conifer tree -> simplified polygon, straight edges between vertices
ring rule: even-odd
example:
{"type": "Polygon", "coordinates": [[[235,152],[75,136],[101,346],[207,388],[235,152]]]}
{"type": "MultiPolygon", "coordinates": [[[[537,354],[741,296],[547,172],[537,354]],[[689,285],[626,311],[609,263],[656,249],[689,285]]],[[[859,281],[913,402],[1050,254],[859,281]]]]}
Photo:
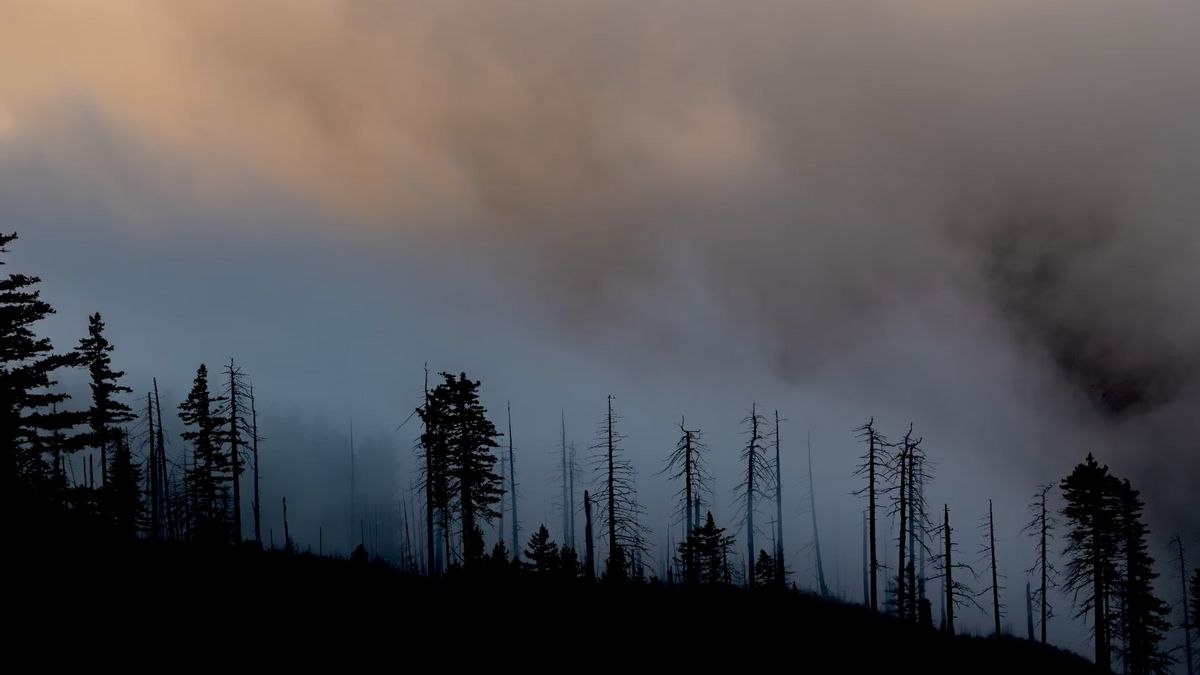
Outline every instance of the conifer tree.
{"type": "Polygon", "coordinates": [[[559,550],[557,544],[551,538],[548,530],[543,523],[539,529],[530,539],[524,552],[525,560],[523,567],[536,575],[545,577],[557,573],[560,563],[559,550]]]}
{"type": "Polygon", "coordinates": [[[757,578],[754,585],[763,588],[770,588],[778,585],[778,570],[775,558],[767,553],[765,549],[760,549],[754,567],[757,578]]]}
{"type": "Polygon", "coordinates": [[[1041,486],[1029,508],[1031,519],[1023,529],[1035,538],[1035,562],[1029,573],[1037,574],[1041,586],[1032,593],[1040,608],[1040,642],[1046,645],[1048,619],[1053,616],[1053,610],[1048,599],[1048,590],[1053,584],[1057,571],[1049,560],[1048,547],[1054,536],[1053,532],[1056,522],[1052,514],[1047,507],[1047,494],[1054,487],[1049,484],[1041,486]]]}
{"type": "Polygon", "coordinates": [[[592,466],[602,482],[595,498],[604,506],[599,524],[607,530],[608,556],[604,579],[610,582],[621,582],[629,579],[630,552],[641,547],[642,529],[638,520],[643,511],[637,500],[635,485],[635,474],[631,464],[624,456],[620,445],[625,437],[617,429],[616,425],[620,418],[613,410],[613,397],[608,395],[606,415],[597,430],[597,441],[593,447],[592,466]]]}
{"type": "MultiPolygon", "coordinates": [[[[682,419],[678,426],[681,434],[675,448],[669,457],[664,472],[669,472],[669,479],[682,481],[682,485],[677,493],[677,497],[681,500],[676,510],[685,524],[685,533],[689,533],[700,525],[695,519],[697,507],[704,499],[712,479],[705,466],[704,453],[706,449],[702,441],[702,432],[698,429],[687,429],[686,420],[682,419]]],[[[695,583],[695,575],[692,570],[694,562],[684,557],[681,561],[685,579],[691,583],[695,583]]]]}
{"type": "Polygon", "coordinates": [[[687,539],[678,545],[678,551],[681,559],[693,559],[695,563],[695,583],[703,585],[729,584],[729,574],[727,561],[729,552],[734,543],[734,538],[725,534],[725,529],[716,527],[712,514],[708,512],[705,524],[692,530],[687,539]]]}
{"type": "Polygon", "coordinates": [[[113,446],[110,456],[109,479],[102,496],[106,503],[104,510],[118,538],[128,540],[135,538],[144,521],[144,507],[141,488],[141,471],[138,465],[134,462],[127,433],[122,430],[113,446]]]}
{"type": "Polygon", "coordinates": [[[437,527],[447,534],[451,497],[448,471],[450,432],[448,421],[450,413],[446,397],[430,390],[426,381],[423,405],[416,410],[424,426],[419,441],[419,453],[422,460],[422,486],[426,499],[425,509],[427,546],[426,551],[428,574],[435,575],[439,573],[437,562],[440,545],[437,527]]]}
{"type": "Polygon", "coordinates": [[[89,431],[85,438],[88,446],[99,450],[101,470],[101,490],[107,487],[109,470],[108,453],[122,437],[121,425],[136,419],[131,407],[115,398],[121,395],[132,393],[132,389],[118,383],[124,372],[111,370],[111,355],[114,348],[104,336],[105,325],[100,314],[96,313],[89,317],[88,336],[80,341],[76,351],[79,363],[88,369],[90,376],[91,404],[87,414],[89,431]]]}
{"type": "Polygon", "coordinates": [[[230,470],[228,456],[221,452],[220,444],[226,421],[217,411],[217,407],[224,399],[210,394],[207,367],[202,364],[198,369],[188,397],[179,407],[179,416],[186,429],[180,436],[192,446],[191,466],[185,478],[190,502],[192,538],[208,542],[225,541],[230,535],[225,507],[229,491],[230,470]]]}
{"type": "MultiPolygon", "coordinates": [[[[19,274],[11,274],[0,279],[0,490],[11,503],[6,516],[17,527],[37,528],[31,515],[57,505],[58,491],[53,489],[50,479],[51,468],[43,453],[47,450],[61,454],[77,449],[76,445],[67,443],[62,432],[83,421],[81,415],[60,410],[56,407],[68,399],[66,395],[54,391],[56,370],[77,364],[74,354],[55,354],[50,340],[35,335],[34,326],[54,312],[53,308],[41,298],[36,286],[40,278],[19,274]]],[[[0,253],[8,254],[7,245],[18,238],[14,234],[0,234],[0,253]]],[[[5,529],[12,535],[14,527],[5,529]]]]}
{"type": "Polygon", "coordinates": [[[743,526],[746,533],[747,552],[746,585],[753,588],[757,579],[755,568],[754,536],[756,531],[754,517],[758,501],[766,496],[765,491],[771,480],[771,470],[763,443],[766,418],[757,412],[756,404],[752,404],[751,414],[742,420],[746,427],[747,441],[741,452],[740,459],[744,467],[741,481],[735,490],[741,498],[739,505],[739,514],[743,519],[743,526]]]}
{"type": "Polygon", "coordinates": [[[1096,665],[1103,671],[1110,668],[1111,659],[1109,634],[1110,618],[1107,614],[1112,583],[1118,577],[1115,563],[1119,547],[1117,533],[1118,514],[1116,496],[1118,481],[1089,454],[1084,463],[1078,465],[1061,483],[1065,504],[1062,512],[1070,526],[1065,553],[1069,561],[1063,586],[1074,595],[1081,618],[1091,614],[1096,665]]]}
{"type": "Polygon", "coordinates": [[[1124,479],[1117,487],[1118,535],[1123,567],[1119,587],[1122,597],[1123,614],[1122,619],[1127,645],[1126,665],[1132,675],[1144,675],[1166,671],[1175,660],[1160,646],[1170,626],[1168,618],[1170,610],[1166,603],[1154,595],[1154,580],[1158,575],[1154,570],[1154,558],[1149,554],[1146,538],[1149,532],[1142,518],[1143,505],[1139,491],[1133,489],[1129,481],[1124,479]]]}

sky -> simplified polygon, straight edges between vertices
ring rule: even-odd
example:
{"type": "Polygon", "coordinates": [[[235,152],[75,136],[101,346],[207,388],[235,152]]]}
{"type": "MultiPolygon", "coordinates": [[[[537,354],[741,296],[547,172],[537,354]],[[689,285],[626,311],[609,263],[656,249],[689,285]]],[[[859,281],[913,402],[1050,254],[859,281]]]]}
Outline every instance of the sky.
{"type": "MultiPolygon", "coordinates": [[[[930,501],[950,506],[971,556],[988,497],[995,500],[1012,625],[1021,631],[1022,591],[1033,543],[1020,533],[1035,486],[1059,480],[1090,451],[1144,491],[1158,559],[1174,532],[1198,544],[1200,307],[1200,86],[1200,6],[1193,1],[947,0],[564,2],[88,2],[14,0],[0,5],[0,228],[21,233],[5,263],[43,278],[43,295],[59,312],[43,328],[63,350],[83,336],[89,312],[102,312],[128,382],[142,398],[157,377],[166,402],[181,401],[196,367],[237,361],[252,376],[263,412],[265,517],[281,529],[275,502],[288,496],[293,534],[343,550],[357,538],[349,521],[349,433],[354,423],[360,512],[378,513],[394,529],[396,504],[408,496],[424,368],[469,373],[503,431],[510,403],[524,528],[545,521],[558,536],[556,473],[560,414],[583,459],[612,393],[656,546],[666,542],[674,488],[658,472],[676,440],[680,417],[704,430],[717,485],[713,512],[731,526],[740,424],[753,403],[782,415],[786,546],[799,584],[812,583],[804,439],[811,435],[823,552],[847,598],[862,592],[854,429],[872,416],[892,438],[914,424],[934,465],[930,501]]],[[[1069,598],[1059,598],[1062,644],[1084,649],[1085,628],[1066,619],[1069,598]]]]}

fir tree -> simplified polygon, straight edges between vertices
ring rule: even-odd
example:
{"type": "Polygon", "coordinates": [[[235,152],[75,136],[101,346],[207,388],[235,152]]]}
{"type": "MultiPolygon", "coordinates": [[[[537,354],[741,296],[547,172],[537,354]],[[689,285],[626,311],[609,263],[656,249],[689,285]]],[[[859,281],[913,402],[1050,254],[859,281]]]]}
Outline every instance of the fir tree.
{"type": "Polygon", "coordinates": [[[119,435],[110,456],[109,479],[108,484],[103,493],[105,504],[105,511],[118,537],[127,540],[135,538],[144,521],[144,506],[141,487],[141,469],[133,460],[128,435],[122,431],[119,435]]]}
{"type": "Polygon", "coordinates": [[[1170,610],[1166,603],[1154,595],[1153,583],[1158,574],[1153,571],[1154,559],[1148,552],[1146,538],[1149,532],[1142,519],[1143,503],[1137,490],[1133,489],[1127,479],[1117,486],[1117,506],[1119,537],[1123,569],[1119,587],[1122,597],[1123,614],[1122,620],[1127,646],[1126,664],[1131,675],[1145,675],[1151,673],[1165,672],[1175,660],[1160,646],[1170,628],[1168,618],[1170,610]]]}
{"type": "Polygon", "coordinates": [[[1108,608],[1112,583],[1118,577],[1114,562],[1118,552],[1117,528],[1116,479],[1089,454],[1084,463],[1078,465],[1061,483],[1065,503],[1063,514],[1070,526],[1065,553],[1069,561],[1063,586],[1073,594],[1081,618],[1091,614],[1096,665],[1102,670],[1108,670],[1111,664],[1108,608]]]}
{"type": "Polygon", "coordinates": [[[120,395],[132,393],[132,389],[118,383],[125,373],[111,369],[111,354],[113,347],[104,336],[105,325],[100,314],[96,313],[89,318],[88,336],[80,341],[76,351],[79,363],[89,370],[92,401],[87,413],[89,432],[85,437],[87,446],[100,450],[101,488],[107,487],[109,470],[108,451],[115,446],[123,434],[121,425],[136,419],[131,407],[115,398],[120,395]]]}
{"type": "Polygon", "coordinates": [[[765,549],[760,549],[759,553],[754,566],[755,573],[757,578],[754,585],[763,588],[770,588],[777,585],[778,571],[775,558],[767,553],[765,549]]]}
{"type": "Polygon", "coordinates": [[[543,523],[539,529],[530,539],[524,552],[525,559],[524,568],[539,576],[549,576],[558,572],[560,565],[560,556],[557,544],[551,538],[548,530],[543,523]]]}
{"type": "Polygon", "coordinates": [[[198,369],[189,396],[179,407],[179,416],[187,430],[180,436],[192,446],[191,464],[185,478],[187,486],[192,538],[207,541],[224,541],[230,536],[225,508],[228,496],[230,475],[228,457],[220,452],[220,442],[226,421],[217,412],[217,407],[224,398],[214,398],[209,390],[207,367],[202,364],[198,369]]]}
{"type": "Polygon", "coordinates": [[[681,559],[693,559],[695,563],[695,582],[704,585],[716,585],[730,582],[727,563],[729,553],[735,538],[725,535],[725,529],[716,527],[712,514],[708,511],[705,526],[694,528],[685,541],[679,544],[678,551],[681,559]]]}

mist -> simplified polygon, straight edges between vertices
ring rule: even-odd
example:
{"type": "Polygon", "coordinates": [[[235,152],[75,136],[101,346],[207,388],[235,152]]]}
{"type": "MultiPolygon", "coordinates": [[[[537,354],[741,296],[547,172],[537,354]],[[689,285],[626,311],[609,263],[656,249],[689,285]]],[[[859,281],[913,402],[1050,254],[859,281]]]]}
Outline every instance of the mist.
{"type": "Polygon", "coordinates": [[[930,503],[950,505],[972,555],[976,522],[994,497],[1013,608],[1033,551],[1019,531],[1036,485],[1057,481],[1090,452],[1144,490],[1156,539],[1200,530],[1197,436],[1200,257],[1200,88],[1195,87],[1200,6],[1192,2],[863,2],[335,3],[216,5],[9,3],[0,12],[0,223],[22,234],[11,268],[43,276],[45,297],[59,310],[46,329],[61,350],[77,342],[92,311],[104,313],[130,384],[142,396],[156,376],[179,403],[197,364],[239,360],[264,400],[264,514],[280,530],[278,503],[286,495],[293,534],[313,548],[318,528],[334,551],[354,544],[347,479],[351,419],[368,475],[363,505],[395,515],[414,479],[414,421],[426,367],[477,377],[496,425],[511,402],[523,529],[560,523],[555,502],[559,415],[584,456],[609,393],[615,395],[655,545],[666,545],[675,487],[656,475],[676,440],[679,417],[704,429],[717,482],[714,514],[730,523],[741,420],[754,402],[783,416],[787,545],[798,581],[810,583],[803,440],[811,433],[825,557],[852,598],[861,559],[853,429],[872,416],[895,438],[913,422],[935,466],[930,503]]]}

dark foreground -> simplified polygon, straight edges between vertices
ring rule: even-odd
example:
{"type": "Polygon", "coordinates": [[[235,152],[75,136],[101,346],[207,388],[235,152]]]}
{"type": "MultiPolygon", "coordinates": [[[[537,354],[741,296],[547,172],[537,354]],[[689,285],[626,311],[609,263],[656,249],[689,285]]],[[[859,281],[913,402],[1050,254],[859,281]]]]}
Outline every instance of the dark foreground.
{"type": "Polygon", "coordinates": [[[537,672],[582,668],[641,672],[647,669],[690,667],[706,672],[729,667],[742,671],[778,668],[798,672],[1045,673],[1094,673],[1091,664],[1075,654],[1014,638],[951,637],[851,606],[796,592],[748,592],[738,589],[693,590],[655,585],[620,587],[582,583],[541,583],[528,579],[462,577],[434,580],[403,574],[386,566],[247,548],[214,550],[142,543],[118,549],[89,548],[87,554],[38,547],[35,554],[16,556],[4,605],[9,647],[17,656],[56,650],[59,655],[131,664],[150,662],[194,665],[209,660],[241,664],[336,659],[342,666],[424,671],[492,667],[502,671],[537,672]]]}

